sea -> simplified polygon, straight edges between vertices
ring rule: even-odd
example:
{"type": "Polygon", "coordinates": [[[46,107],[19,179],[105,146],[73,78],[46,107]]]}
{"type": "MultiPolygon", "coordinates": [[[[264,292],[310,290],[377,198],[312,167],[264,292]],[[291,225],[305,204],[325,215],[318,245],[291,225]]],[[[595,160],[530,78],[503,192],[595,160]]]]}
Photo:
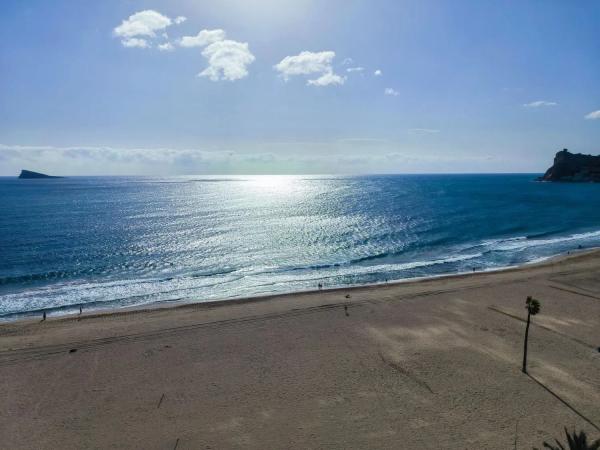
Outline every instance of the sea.
{"type": "Polygon", "coordinates": [[[389,282],[414,278],[496,269],[534,262],[575,250],[600,246],[600,184],[543,183],[534,181],[538,174],[475,175],[286,176],[77,177],[29,180],[0,177],[0,321],[48,312],[56,315],[74,312],[172,302],[205,302],[316,289],[389,282]]]}

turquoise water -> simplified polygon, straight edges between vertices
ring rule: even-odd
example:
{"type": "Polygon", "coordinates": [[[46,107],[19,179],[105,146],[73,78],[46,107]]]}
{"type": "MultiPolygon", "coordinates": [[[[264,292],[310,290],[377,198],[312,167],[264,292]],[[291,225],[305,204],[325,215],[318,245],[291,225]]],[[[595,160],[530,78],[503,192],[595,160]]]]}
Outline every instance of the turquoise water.
{"type": "Polygon", "coordinates": [[[307,176],[126,178],[122,177],[78,177],[53,180],[22,180],[0,177],[0,317],[8,318],[45,309],[68,313],[83,304],[86,309],[137,305],[180,300],[204,301],[317,288],[318,282],[329,287],[496,268],[528,262],[578,248],[600,246],[600,184],[562,184],[534,182],[535,174],[521,175],[307,176]]]}

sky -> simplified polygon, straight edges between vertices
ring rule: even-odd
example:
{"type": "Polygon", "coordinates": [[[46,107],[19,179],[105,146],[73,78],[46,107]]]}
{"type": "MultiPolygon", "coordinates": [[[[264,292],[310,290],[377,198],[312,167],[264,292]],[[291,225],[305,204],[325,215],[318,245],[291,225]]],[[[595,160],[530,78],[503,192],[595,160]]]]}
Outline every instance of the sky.
{"type": "Polygon", "coordinates": [[[512,1],[476,0],[107,0],[99,2],[72,0],[1,0],[0,5],[0,176],[15,176],[22,168],[60,175],[289,174],[363,173],[543,172],[551,163],[555,152],[563,148],[582,153],[600,154],[600,5],[599,1],[516,0],[512,1]]]}

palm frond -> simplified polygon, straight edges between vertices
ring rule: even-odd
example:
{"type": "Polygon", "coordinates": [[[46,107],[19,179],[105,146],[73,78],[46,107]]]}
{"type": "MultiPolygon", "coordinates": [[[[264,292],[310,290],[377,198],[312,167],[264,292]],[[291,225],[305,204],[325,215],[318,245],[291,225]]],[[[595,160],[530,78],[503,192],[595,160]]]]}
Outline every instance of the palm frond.
{"type": "MultiPolygon", "coordinates": [[[[600,450],[600,438],[592,443],[588,444],[586,432],[582,431],[578,433],[574,430],[571,435],[565,426],[565,433],[567,440],[569,450],[600,450]]],[[[545,441],[543,443],[543,447],[550,450],[567,450],[559,441],[555,439],[557,446],[552,445],[545,441]]]]}

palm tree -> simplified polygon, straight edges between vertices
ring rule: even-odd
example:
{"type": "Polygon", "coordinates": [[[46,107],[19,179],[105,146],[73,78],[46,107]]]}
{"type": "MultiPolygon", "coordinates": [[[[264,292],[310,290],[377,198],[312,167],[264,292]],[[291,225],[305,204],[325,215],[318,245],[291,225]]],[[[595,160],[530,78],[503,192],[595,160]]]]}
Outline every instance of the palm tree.
{"type": "Polygon", "coordinates": [[[537,314],[540,310],[540,302],[530,296],[528,296],[526,300],[526,308],[528,312],[526,329],[525,336],[524,346],[523,361],[522,372],[527,374],[527,367],[526,369],[527,361],[527,356],[528,336],[530,324],[531,316],[537,314]]]}
{"type": "MultiPolygon", "coordinates": [[[[582,431],[578,434],[573,430],[572,436],[567,430],[565,426],[565,433],[567,438],[568,446],[569,450],[600,450],[600,439],[593,442],[589,444],[587,442],[587,437],[584,431],[582,431]]],[[[546,442],[543,443],[543,447],[547,449],[554,450],[566,450],[566,447],[562,445],[559,441],[555,439],[557,446],[552,445],[546,442]]]]}

